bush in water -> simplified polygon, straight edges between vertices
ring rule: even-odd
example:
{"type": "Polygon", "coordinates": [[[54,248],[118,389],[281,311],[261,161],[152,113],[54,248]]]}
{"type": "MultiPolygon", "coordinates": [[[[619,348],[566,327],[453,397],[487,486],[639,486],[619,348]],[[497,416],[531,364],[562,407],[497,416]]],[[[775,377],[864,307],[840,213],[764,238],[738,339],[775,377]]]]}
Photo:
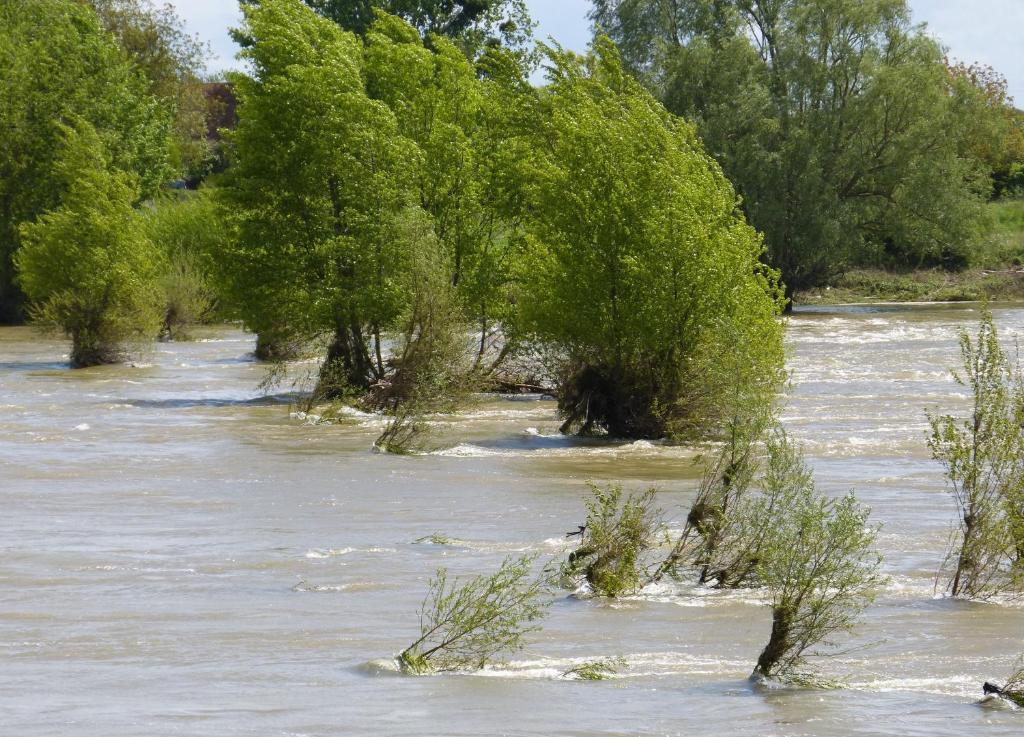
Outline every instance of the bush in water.
{"type": "Polygon", "coordinates": [[[561,347],[567,355],[558,390],[564,432],[604,432],[617,437],[644,438],[706,436],[721,426],[740,380],[750,396],[774,393],[782,381],[782,326],[777,317],[783,304],[776,274],[762,265],[763,246],[759,236],[738,214],[738,198],[719,168],[705,152],[690,124],[669,114],[624,69],[618,52],[608,37],[599,37],[588,56],[548,48],[549,78],[532,167],[525,183],[529,234],[520,302],[525,329],[538,340],[561,347]],[[704,357],[733,357],[746,368],[740,373],[724,372],[704,357]]]}
{"type": "Polygon", "coordinates": [[[14,255],[21,285],[32,304],[31,313],[36,322],[62,331],[72,340],[71,363],[77,368],[119,361],[130,339],[151,339],[158,331],[161,316],[160,291],[157,283],[162,261],[159,251],[146,236],[132,205],[138,194],[134,176],[112,169],[102,141],[90,123],[80,120],[71,127],[63,126],[62,150],[55,171],[65,186],[59,207],[24,225],[20,229],[22,248],[14,255]]]}
{"type": "Polygon", "coordinates": [[[1012,365],[1001,348],[991,312],[984,308],[976,340],[963,330],[960,336],[963,374],[953,373],[957,383],[971,390],[973,402],[969,417],[929,415],[931,430],[929,444],[933,455],[945,468],[948,488],[958,507],[958,525],[944,571],[948,578],[948,590],[953,597],[983,599],[1020,587],[1024,579],[1024,438],[1020,430],[1024,422],[1024,381],[1018,366],[1012,365]]]}
{"type": "Polygon", "coordinates": [[[596,595],[614,597],[637,592],[646,582],[644,559],[647,552],[656,545],[659,534],[663,532],[661,513],[654,505],[657,490],[651,489],[641,494],[631,494],[623,499],[623,487],[615,485],[602,488],[595,484],[589,484],[593,496],[586,502],[588,512],[586,523],[581,529],[581,539],[578,548],[571,553],[563,568],[564,573],[576,583],[584,579],[596,595]]]}
{"type": "Polygon", "coordinates": [[[525,635],[540,628],[536,623],[545,613],[545,604],[539,599],[546,585],[542,579],[531,579],[533,558],[525,556],[517,559],[506,559],[498,571],[490,576],[477,576],[461,584],[449,580],[446,569],[439,569],[420,608],[420,637],[398,655],[399,665],[404,672],[420,675],[425,673],[478,669],[492,662],[499,653],[515,651],[523,648],[525,635]]]}
{"type": "Polygon", "coordinates": [[[794,681],[801,680],[808,656],[826,654],[814,648],[832,646],[832,636],[852,630],[881,580],[878,572],[882,559],[873,549],[877,530],[868,526],[868,510],[860,506],[852,494],[838,500],[830,499],[815,490],[811,475],[803,462],[800,451],[787,443],[776,446],[773,452],[784,457],[784,461],[768,462],[780,472],[771,482],[778,490],[741,505],[740,518],[755,520],[750,524],[762,534],[757,547],[756,578],[769,592],[773,612],[770,640],[758,658],[754,676],[794,681]]]}

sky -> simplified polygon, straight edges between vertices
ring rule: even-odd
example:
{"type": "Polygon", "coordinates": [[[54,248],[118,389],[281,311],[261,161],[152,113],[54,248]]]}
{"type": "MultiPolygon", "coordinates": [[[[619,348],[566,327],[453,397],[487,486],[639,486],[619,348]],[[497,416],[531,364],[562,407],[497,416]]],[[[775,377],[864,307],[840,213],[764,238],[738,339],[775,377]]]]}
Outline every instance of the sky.
{"type": "MultiPolygon", "coordinates": [[[[948,48],[952,58],[970,63],[979,62],[993,66],[1008,78],[1011,93],[1019,105],[1024,107],[1024,53],[1020,53],[1020,31],[1024,26],[1024,0],[909,0],[915,20],[928,24],[929,32],[948,48]]],[[[211,45],[214,54],[208,66],[212,73],[237,67],[233,57],[237,50],[227,33],[228,28],[238,23],[237,0],[170,0],[191,31],[211,45]]],[[[590,6],[589,0],[526,0],[538,25],[537,36],[542,39],[552,37],[568,49],[584,50],[591,36],[586,14],[590,6]]]]}

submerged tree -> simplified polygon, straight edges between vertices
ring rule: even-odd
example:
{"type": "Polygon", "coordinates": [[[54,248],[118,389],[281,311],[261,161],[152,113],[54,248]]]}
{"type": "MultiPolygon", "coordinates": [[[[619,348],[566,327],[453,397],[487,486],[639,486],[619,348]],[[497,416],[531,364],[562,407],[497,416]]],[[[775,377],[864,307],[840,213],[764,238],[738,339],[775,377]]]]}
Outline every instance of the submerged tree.
{"type": "Polygon", "coordinates": [[[161,261],[159,251],[146,236],[132,204],[138,194],[136,181],[129,175],[113,169],[98,134],[88,122],[78,121],[74,127],[64,127],[60,156],[54,174],[63,184],[60,206],[21,227],[21,248],[15,256],[20,284],[31,301],[31,314],[36,322],[62,331],[72,340],[71,363],[76,368],[118,361],[123,354],[126,341],[155,337],[160,323],[161,303],[157,282],[161,261]]]}
{"type": "Polygon", "coordinates": [[[482,668],[500,654],[522,649],[526,635],[539,629],[538,621],[546,613],[540,597],[545,585],[541,579],[531,578],[533,558],[524,557],[517,559],[507,559],[496,573],[489,576],[477,576],[461,584],[449,580],[447,570],[439,569],[420,608],[420,636],[397,657],[403,671],[419,675],[428,673],[482,668]]]}
{"type": "Polygon", "coordinates": [[[246,8],[242,34],[248,41],[242,55],[251,63],[253,76],[238,75],[239,125],[231,136],[232,163],[223,188],[225,207],[238,235],[215,261],[224,290],[249,327],[259,334],[322,337],[328,344],[320,391],[327,398],[365,390],[385,376],[381,336],[394,327],[410,302],[406,282],[409,247],[401,241],[401,218],[414,204],[411,184],[420,160],[415,144],[398,133],[395,117],[386,106],[367,97],[363,81],[363,46],[358,39],[295,0],[268,0],[246,8]]]}
{"type": "Polygon", "coordinates": [[[972,397],[971,414],[962,419],[951,416],[928,415],[932,431],[928,442],[934,458],[944,465],[949,490],[958,509],[958,525],[948,558],[948,590],[953,597],[986,598],[1019,587],[1024,579],[1024,524],[1024,432],[1024,381],[1016,364],[1011,364],[1000,345],[991,311],[986,306],[983,310],[976,340],[963,330],[959,338],[964,373],[954,373],[955,382],[970,389],[972,397]]]}
{"type": "Polygon", "coordinates": [[[630,494],[624,498],[622,486],[613,485],[603,488],[595,484],[589,484],[593,496],[586,503],[588,512],[585,525],[581,527],[579,546],[569,556],[563,571],[573,579],[585,580],[595,595],[613,597],[636,593],[646,582],[646,554],[659,543],[658,537],[664,532],[660,510],[655,507],[656,490],[651,489],[641,494],[630,494]]]}
{"type": "Polygon", "coordinates": [[[625,70],[611,40],[599,37],[588,57],[548,48],[550,82],[542,99],[543,116],[535,161],[525,182],[530,248],[525,259],[521,308],[525,329],[539,341],[562,348],[566,358],[558,397],[566,432],[606,431],[613,436],[645,438],[702,434],[722,424],[720,400],[729,393],[727,382],[709,379],[698,356],[734,354],[749,368],[743,378],[777,388],[782,364],[781,324],[776,320],[781,304],[775,274],[761,265],[762,246],[758,236],[737,213],[738,199],[721,171],[704,152],[691,125],[670,115],[625,70]]]}
{"type": "Polygon", "coordinates": [[[755,676],[787,680],[801,678],[808,657],[826,653],[815,648],[832,646],[835,635],[852,631],[865,607],[869,605],[881,580],[878,573],[882,558],[873,550],[877,530],[868,526],[868,510],[859,505],[852,494],[838,500],[831,499],[816,491],[809,471],[803,463],[798,450],[791,447],[781,451],[786,460],[777,466],[778,476],[772,482],[779,490],[754,502],[741,516],[756,520],[754,526],[761,534],[756,550],[756,578],[769,592],[772,609],[772,627],[769,641],[759,657],[754,672],[755,676]]]}
{"type": "Polygon", "coordinates": [[[166,109],[149,91],[147,82],[100,23],[92,9],[78,0],[32,0],[31,2],[0,2],[0,213],[0,323],[23,319],[24,295],[17,285],[13,259],[21,243],[18,227],[59,206],[65,184],[55,164],[62,149],[63,133],[58,123],[81,118],[91,124],[102,141],[113,168],[136,174],[139,189],[132,195],[140,200],[153,194],[172,173],[169,152],[171,117],[166,109]]]}
{"type": "Polygon", "coordinates": [[[426,44],[414,27],[396,17],[380,14],[367,33],[366,65],[368,94],[388,105],[396,117],[399,133],[415,142],[422,155],[422,165],[410,174],[417,191],[419,206],[431,217],[441,265],[451,284],[452,309],[462,312],[467,328],[477,332],[475,364],[481,373],[491,373],[507,357],[514,338],[514,301],[511,296],[521,230],[510,173],[515,168],[514,158],[529,158],[523,150],[522,132],[511,122],[522,102],[533,96],[523,89],[511,94],[509,87],[522,79],[522,68],[504,52],[492,51],[487,60],[489,65],[504,62],[513,69],[510,80],[493,75],[479,80],[474,67],[448,38],[431,36],[426,44]]]}
{"type": "Polygon", "coordinates": [[[166,306],[160,334],[162,338],[176,340],[187,338],[190,327],[210,320],[218,299],[209,276],[211,270],[211,256],[220,252],[228,241],[229,233],[213,195],[208,189],[197,192],[187,192],[159,198],[141,211],[142,224],[148,237],[162,253],[163,272],[159,280],[166,306]]]}

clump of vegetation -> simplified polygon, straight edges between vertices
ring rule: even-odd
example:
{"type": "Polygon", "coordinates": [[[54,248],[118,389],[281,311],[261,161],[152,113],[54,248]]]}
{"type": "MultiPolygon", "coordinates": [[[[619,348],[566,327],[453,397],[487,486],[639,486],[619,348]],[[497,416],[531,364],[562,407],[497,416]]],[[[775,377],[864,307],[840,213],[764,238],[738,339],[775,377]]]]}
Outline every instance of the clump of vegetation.
{"type": "Polygon", "coordinates": [[[614,657],[585,662],[566,671],[560,675],[564,678],[575,680],[594,681],[607,680],[615,675],[627,665],[624,657],[614,657]]]}
{"type": "Polygon", "coordinates": [[[158,330],[161,316],[158,283],[161,266],[160,252],[146,236],[133,205],[139,193],[133,176],[112,168],[99,135],[89,123],[79,119],[73,127],[63,126],[62,150],[55,171],[64,187],[60,206],[20,228],[22,248],[14,255],[21,286],[32,303],[32,316],[37,323],[63,332],[72,340],[71,363],[76,368],[120,361],[130,340],[152,338],[158,330]]]}
{"type": "Polygon", "coordinates": [[[143,224],[149,238],[163,253],[165,267],[160,282],[166,305],[160,335],[163,339],[176,340],[188,339],[190,327],[207,322],[212,318],[217,302],[215,291],[207,275],[210,271],[209,257],[220,250],[229,237],[224,222],[212,197],[205,191],[162,198],[143,211],[143,224]]]}
{"type": "Polygon", "coordinates": [[[631,594],[639,590],[647,582],[645,554],[655,546],[664,529],[661,511],[655,507],[657,490],[651,489],[643,493],[624,496],[622,486],[613,485],[603,488],[595,484],[589,484],[592,494],[586,503],[588,513],[585,526],[581,526],[579,547],[570,554],[563,570],[574,582],[586,581],[595,595],[613,597],[631,594]]]}
{"type": "Polygon", "coordinates": [[[775,464],[777,476],[772,481],[778,492],[754,501],[741,513],[762,535],[757,544],[756,578],[769,592],[772,609],[772,627],[769,642],[759,656],[754,676],[793,681],[804,681],[807,658],[828,652],[814,648],[832,646],[834,635],[851,631],[870,602],[879,583],[880,556],[873,550],[877,529],[868,526],[869,510],[859,505],[852,494],[835,501],[816,491],[810,471],[806,468],[798,449],[785,446],[775,451],[785,459],[775,464]]]}
{"type": "Polygon", "coordinates": [[[435,533],[430,535],[419,538],[413,541],[413,544],[428,544],[443,546],[449,546],[454,544],[454,541],[448,537],[439,533],[435,533]]]}
{"type": "Polygon", "coordinates": [[[957,526],[943,573],[948,577],[947,589],[953,597],[982,599],[1019,588],[1024,579],[1024,435],[1024,384],[1019,367],[1010,362],[1000,345],[991,311],[986,306],[983,310],[976,340],[963,330],[959,338],[964,373],[953,372],[956,383],[971,389],[972,407],[969,417],[929,415],[931,430],[929,444],[934,458],[944,465],[949,490],[958,508],[957,526]]]}
{"type": "Polygon", "coordinates": [[[498,571],[490,576],[481,575],[462,583],[450,580],[445,569],[438,570],[420,609],[420,636],[396,658],[403,672],[420,675],[429,673],[479,669],[491,663],[499,654],[520,650],[524,645],[524,636],[540,628],[537,622],[545,615],[545,606],[540,597],[545,588],[543,580],[532,577],[533,558],[526,556],[516,559],[506,559],[498,571]]]}
{"type": "Polygon", "coordinates": [[[132,188],[132,204],[155,193],[173,174],[168,143],[172,123],[170,111],[149,93],[145,79],[103,26],[88,4],[74,0],[34,0],[33,2],[0,2],[0,128],[3,132],[0,177],[3,194],[0,209],[0,322],[20,322],[26,315],[24,289],[17,284],[14,256],[22,244],[19,227],[58,207],[67,185],[65,174],[55,165],[65,146],[65,134],[57,123],[82,119],[93,126],[112,167],[137,176],[132,188]]]}
{"type": "MultiPolygon", "coordinates": [[[[758,530],[746,529],[738,513],[751,491],[759,466],[758,447],[765,428],[761,421],[748,423],[736,422],[730,425],[729,436],[721,451],[705,471],[699,491],[689,512],[682,532],[666,558],[651,578],[656,581],[666,574],[679,575],[679,567],[691,564],[699,569],[698,582],[723,587],[738,587],[749,584],[757,563],[757,547],[762,537],[758,530]]],[[[772,484],[766,483],[766,493],[771,493],[772,484]]],[[[769,452],[770,459],[780,457],[769,452]]]]}
{"type": "Polygon", "coordinates": [[[757,233],[737,214],[738,201],[731,185],[704,151],[691,125],[668,114],[624,69],[618,50],[607,37],[598,37],[588,57],[549,48],[550,78],[527,190],[529,246],[520,301],[524,329],[541,341],[561,348],[566,356],[557,392],[566,432],[606,432],[615,437],[644,438],[713,434],[721,399],[731,388],[718,377],[711,381],[698,357],[738,354],[751,371],[741,376],[771,383],[777,381],[783,358],[779,312],[783,304],[776,274],[761,264],[763,245],[757,233]]]}

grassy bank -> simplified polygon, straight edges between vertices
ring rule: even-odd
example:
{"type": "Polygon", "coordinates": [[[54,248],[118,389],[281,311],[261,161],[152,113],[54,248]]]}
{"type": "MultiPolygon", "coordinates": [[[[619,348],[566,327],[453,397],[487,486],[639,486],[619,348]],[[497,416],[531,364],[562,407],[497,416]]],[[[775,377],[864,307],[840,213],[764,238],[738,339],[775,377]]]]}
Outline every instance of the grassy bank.
{"type": "Polygon", "coordinates": [[[995,301],[1024,301],[1024,199],[996,202],[988,205],[991,222],[990,234],[978,245],[973,256],[974,266],[961,272],[950,273],[939,269],[904,272],[895,272],[878,269],[855,269],[848,272],[829,287],[819,288],[796,294],[796,304],[826,304],[888,302],[971,301],[986,298],[995,301]]]}

